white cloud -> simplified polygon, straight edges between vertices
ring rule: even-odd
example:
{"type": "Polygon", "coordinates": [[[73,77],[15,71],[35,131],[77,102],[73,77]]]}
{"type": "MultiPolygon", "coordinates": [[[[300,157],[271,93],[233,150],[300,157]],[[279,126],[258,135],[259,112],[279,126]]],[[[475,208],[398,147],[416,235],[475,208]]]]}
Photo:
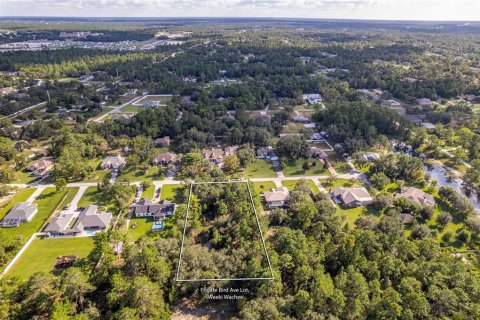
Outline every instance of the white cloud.
{"type": "Polygon", "coordinates": [[[355,19],[394,19],[425,20],[480,20],[480,0],[77,0],[0,0],[0,16],[108,16],[181,17],[207,16],[216,17],[289,17],[355,19]]]}

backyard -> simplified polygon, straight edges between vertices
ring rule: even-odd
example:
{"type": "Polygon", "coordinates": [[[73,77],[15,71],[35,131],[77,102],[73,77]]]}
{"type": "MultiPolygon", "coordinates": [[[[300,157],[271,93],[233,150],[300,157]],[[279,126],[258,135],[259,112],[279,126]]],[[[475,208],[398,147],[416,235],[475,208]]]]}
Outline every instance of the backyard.
{"type": "Polygon", "coordinates": [[[269,189],[276,188],[276,186],[274,182],[272,181],[263,181],[261,182],[253,182],[254,189],[257,194],[261,194],[269,190],[269,189]]]}
{"type": "Polygon", "coordinates": [[[10,276],[17,276],[23,279],[27,279],[36,272],[51,272],[55,274],[60,274],[63,270],[52,271],[53,267],[58,256],[65,255],[76,255],[80,258],[72,268],[78,268],[86,272],[88,268],[85,260],[94,247],[94,240],[90,237],[78,237],[72,238],[34,239],[26,250],[17,261],[7,275],[10,276]]]}

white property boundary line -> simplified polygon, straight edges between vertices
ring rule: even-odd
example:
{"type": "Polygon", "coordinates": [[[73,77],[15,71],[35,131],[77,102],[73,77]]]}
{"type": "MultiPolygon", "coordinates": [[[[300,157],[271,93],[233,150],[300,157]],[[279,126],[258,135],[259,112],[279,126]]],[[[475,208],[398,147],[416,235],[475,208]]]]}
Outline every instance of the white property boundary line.
{"type": "MultiPolygon", "coordinates": [[[[131,104],[131,105],[138,106],[143,106],[143,103],[139,103],[143,100],[152,97],[160,97],[158,98],[165,97],[169,97],[173,98],[173,95],[166,94],[164,95],[149,95],[141,96],[140,99],[137,100],[132,103],[131,104]]],[[[160,106],[164,106],[167,104],[161,103],[160,102],[160,106]]]]}
{"type": "Polygon", "coordinates": [[[180,252],[177,270],[176,279],[177,282],[188,282],[211,281],[239,281],[262,280],[274,280],[273,271],[266,247],[266,246],[255,205],[249,185],[249,181],[224,181],[222,182],[193,182],[190,186],[190,190],[188,199],[187,210],[185,219],[180,252]],[[190,279],[179,279],[180,267],[181,265],[186,231],[191,197],[192,193],[193,185],[210,184],[226,184],[229,183],[246,183],[249,195],[255,216],[258,228],[259,228],[261,239],[268,263],[271,277],[250,278],[212,278],[190,279]]]}

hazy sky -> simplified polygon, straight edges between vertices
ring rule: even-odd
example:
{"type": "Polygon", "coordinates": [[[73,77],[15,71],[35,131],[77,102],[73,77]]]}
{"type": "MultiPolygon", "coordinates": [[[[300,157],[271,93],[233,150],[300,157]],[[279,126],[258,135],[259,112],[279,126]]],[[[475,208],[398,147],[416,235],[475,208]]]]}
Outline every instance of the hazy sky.
{"type": "Polygon", "coordinates": [[[345,19],[384,19],[407,20],[459,20],[476,21],[480,20],[480,0],[81,0],[77,1],[69,0],[0,0],[0,16],[36,16],[119,17],[264,17],[332,18],[345,19]]]}

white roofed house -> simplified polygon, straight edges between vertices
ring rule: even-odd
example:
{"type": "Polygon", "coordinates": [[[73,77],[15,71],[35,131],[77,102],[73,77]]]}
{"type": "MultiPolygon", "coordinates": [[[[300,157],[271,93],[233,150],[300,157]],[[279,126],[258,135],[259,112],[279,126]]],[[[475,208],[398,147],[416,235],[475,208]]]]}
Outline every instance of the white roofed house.
{"type": "Polygon", "coordinates": [[[34,216],[38,211],[37,204],[28,202],[20,202],[13,206],[12,208],[5,216],[0,222],[0,227],[15,227],[27,222],[31,221],[34,216]]]}
{"type": "Polygon", "coordinates": [[[394,199],[398,199],[403,198],[421,207],[426,206],[432,206],[435,204],[435,200],[433,196],[427,193],[420,189],[413,187],[402,187],[400,193],[396,195],[395,195],[394,199]]]}
{"type": "Polygon", "coordinates": [[[324,160],[328,159],[328,155],[320,148],[316,147],[310,147],[308,151],[308,153],[309,157],[316,158],[323,160],[324,160]]]}
{"type": "Polygon", "coordinates": [[[110,156],[106,158],[105,159],[101,164],[101,169],[104,169],[117,170],[126,166],[126,160],[120,155],[116,155],[114,156],[110,156]]]}
{"type": "Polygon", "coordinates": [[[52,170],[54,166],[54,162],[53,159],[49,158],[44,158],[37,161],[30,165],[27,169],[32,172],[35,176],[44,176],[48,175],[51,170],[52,170]]]}
{"type": "Polygon", "coordinates": [[[346,207],[352,208],[354,207],[358,207],[370,204],[373,202],[373,199],[367,190],[363,187],[350,187],[352,188],[337,187],[332,190],[332,194],[335,201],[342,203],[346,207]]]}
{"type": "Polygon", "coordinates": [[[312,94],[305,94],[304,93],[303,98],[307,104],[312,104],[310,105],[317,104],[321,104],[323,100],[323,99],[320,94],[314,93],[312,94]]]}
{"type": "Polygon", "coordinates": [[[282,207],[288,202],[289,196],[289,192],[287,188],[285,187],[279,187],[275,189],[273,189],[273,188],[264,193],[265,200],[268,207],[271,208],[275,208],[282,207]]]}
{"type": "Polygon", "coordinates": [[[426,98],[420,98],[422,99],[418,99],[417,98],[416,103],[423,107],[432,107],[432,101],[430,99],[426,98]]]}

